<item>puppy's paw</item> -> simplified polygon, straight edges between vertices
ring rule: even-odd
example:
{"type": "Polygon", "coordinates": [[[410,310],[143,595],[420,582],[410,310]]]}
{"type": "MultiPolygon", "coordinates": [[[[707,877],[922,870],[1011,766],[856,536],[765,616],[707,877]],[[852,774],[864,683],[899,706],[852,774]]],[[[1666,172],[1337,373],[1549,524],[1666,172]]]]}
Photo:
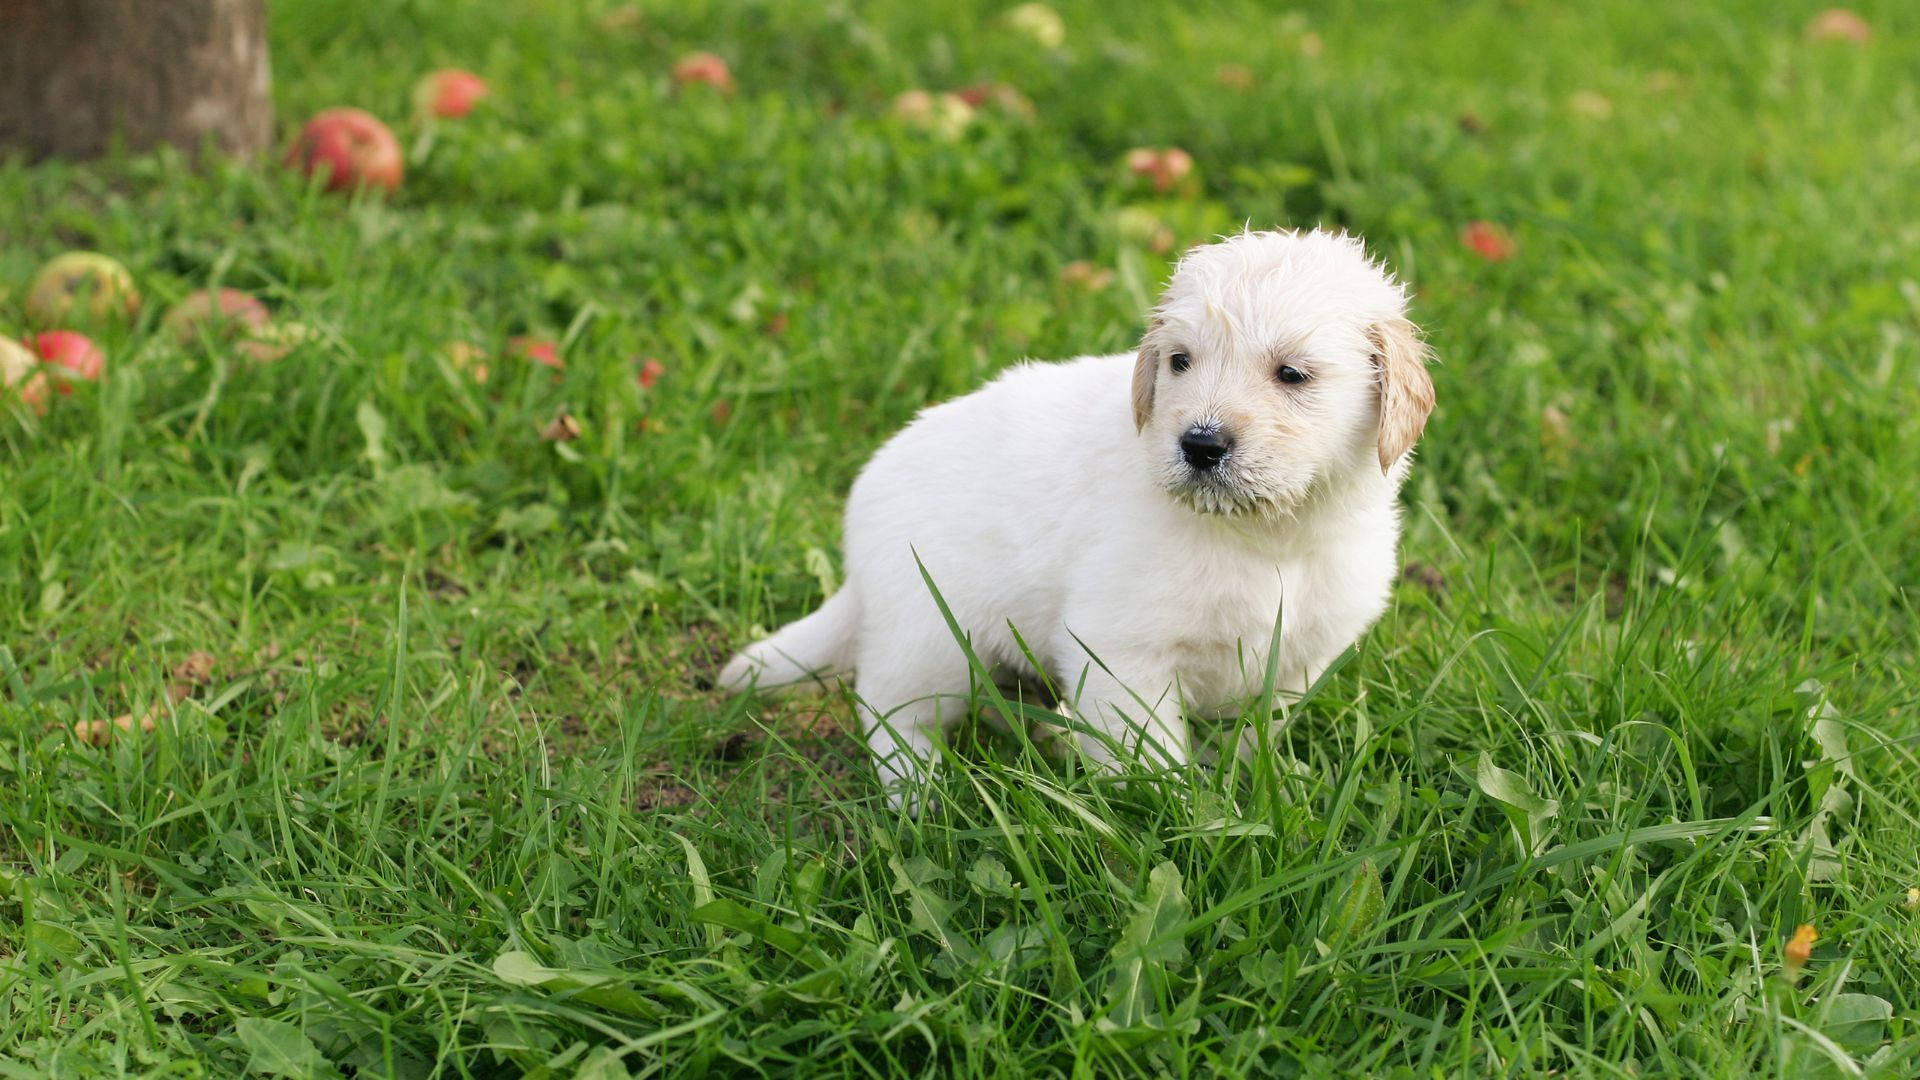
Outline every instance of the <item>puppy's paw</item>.
{"type": "Polygon", "coordinates": [[[920,821],[924,815],[937,811],[939,802],[924,785],[910,782],[898,782],[887,786],[885,790],[886,803],[889,809],[911,821],[920,821]]]}

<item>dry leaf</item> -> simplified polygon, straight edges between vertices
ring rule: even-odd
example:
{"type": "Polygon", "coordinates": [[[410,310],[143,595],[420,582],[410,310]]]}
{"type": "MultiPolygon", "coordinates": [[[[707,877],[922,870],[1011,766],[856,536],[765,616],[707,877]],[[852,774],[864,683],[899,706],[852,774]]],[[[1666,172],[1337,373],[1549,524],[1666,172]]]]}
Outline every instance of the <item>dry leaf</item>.
{"type": "Polygon", "coordinates": [[[1784,967],[1786,975],[1790,978],[1797,977],[1810,959],[1813,945],[1819,938],[1812,924],[1799,924],[1784,950],[1784,967]]]}
{"type": "Polygon", "coordinates": [[[210,680],[215,664],[215,659],[211,653],[203,651],[197,651],[188,655],[173,671],[174,678],[197,684],[205,684],[210,680]]]}
{"type": "Polygon", "coordinates": [[[579,438],[584,433],[580,423],[563,408],[557,413],[552,421],[541,430],[540,437],[546,441],[569,442],[579,438]]]}
{"type": "MultiPolygon", "coordinates": [[[[84,721],[74,726],[74,735],[89,745],[100,747],[107,746],[118,733],[130,731],[137,725],[131,713],[109,719],[99,719],[84,721]]],[[[154,731],[159,706],[154,706],[136,722],[138,727],[143,733],[154,731]]]]}

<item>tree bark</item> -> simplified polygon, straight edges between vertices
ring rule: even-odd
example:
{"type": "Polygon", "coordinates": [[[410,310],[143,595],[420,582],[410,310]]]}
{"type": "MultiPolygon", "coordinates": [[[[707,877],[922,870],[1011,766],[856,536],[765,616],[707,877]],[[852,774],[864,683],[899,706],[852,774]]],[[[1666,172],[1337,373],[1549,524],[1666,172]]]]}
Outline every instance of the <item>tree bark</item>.
{"type": "Polygon", "coordinates": [[[268,148],[272,134],[265,0],[0,0],[0,153],[22,148],[30,158],[99,156],[119,141],[135,152],[167,143],[193,153],[208,145],[230,155],[249,156],[268,148]]]}

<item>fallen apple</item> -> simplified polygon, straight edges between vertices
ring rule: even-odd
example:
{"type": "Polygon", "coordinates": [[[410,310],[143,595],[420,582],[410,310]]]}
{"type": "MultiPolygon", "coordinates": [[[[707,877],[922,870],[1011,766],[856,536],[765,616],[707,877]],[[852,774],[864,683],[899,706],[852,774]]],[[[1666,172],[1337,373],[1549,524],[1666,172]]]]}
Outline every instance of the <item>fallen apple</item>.
{"type": "Polygon", "coordinates": [[[1807,24],[1806,35],[1812,41],[1839,41],[1857,45],[1864,44],[1871,40],[1872,32],[1870,24],[1857,13],[1845,8],[1832,8],[1821,11],[1807,24]]]}
{"type": "Polygon", "coordinates": [[[469,115],[478,102],[490,95],[490,87],[484,79],[469,71],[448,68],[431,72],[416,82],[412,97],[417,112],[422,115],[440,118],[459,118],[469,115]]]}
{"type": "Polygon", "coordinates": [[[1003,16],[1006,25],[1046,48],[1052,49],[1060,47],[1064,42],[1066,35],[1065,22],[1055,10],[1045,4],[1036,2],[1023,4],[1009,10],[1003,16]]]}
{"type": "Polygon", "coordinates": [[[140,306],[140,297],[131,275],[123,265],[108,256],[94,252],[74,251],[55,257],[43,267],[32,283],[25,305],[28,318],[39,325],[55,325],[77,316],[99,321],[116,316],[132,317],[140,306]]]}
{"type": "Polygon", "coordinates": [[[35,336],[31,344],[42,362],[64,370],[54,373],[60,377],[55,386],[62,395],[72,394],[71,381],[95,382],[103,376],[106,360],[104,353],[85,335],[72,331],[62,330],[43,332],[35,336]]]}
{"type": "Polygon", "coordinates": [[[1569,106],[1573,112],[1589,119],[1598,120],[1607,120],[1613,115],[1614,107],[1610,98],[1598,92],[1590,90],[1583,90],[1572,93],[1568,100],[1569,106]]]}
{"type": "Polygon", "coordinates": [[[564,370],[565,364],[559,353],[557,344],[549,340],[527,336],[510,337],[507,343],[508,354],[559,370],[564,370]]]}
{"type": "Polygon", "coordinates": [[[1031,119],[1036,113],[1033,103],[1017,89],[1005,83],[980,83],[961,88],[953,93],[964,103],[977,110],[991,105],[1009,115],[1024,119],[1031,119]]]}
{"type": "Polygon", "coordinates": [[[1255,84],[1255,75],[1252,69],[1243,64],[1229,63],[1218,66],[1214,74],[1215,82],[1226,89],[1244,92],[1252,89],[1255,84]]]}
{"type": "Polygon", "coordinates": [[[598,25],[605,30],[618,32],[634,29],[643,25],[645,21],[645,12],[639,4],[625,4],[610,10],[598,20],[598,25]]]}
{"type": "Polygon", "coordinates": [[[715,53],[701,51],[689,54],[676,63],[672,71],[672,79],[678,86],[705,85],[712,86],[724,93],[732,93],[735,85],[726,61],[715,53]]]}
{"type": "Polygon", "coordinates": [[[486,384],[490,378],[490,366],[486,361],[486,354],[480,347],[465,341],[452,341],[446,347],[444,352],[450,366],[456,371],[466,373],[476,384],[486,384]]]}
{"type": "Polygon", "coordinates": [[[1167,193],[1192,173],[1194,163],[1190,154],[1177,147],[1138,147],[1129,151],[1125,160],[1127,169],[1136,177],[1149,181],[1156,192],[1167,193]]]}
{"type": "Polygon", "coordinates": [[[287,155],[287,163],[309,175],[324,174],[327,191],[349,191],[363,186],[391,191],[399,187],[403,177],[404,161],[401,147],[391,130],[377,118],[358,108],[339,107],[322,110],[307,123],[287,155]]]}
{"type": "Polygon", "coordinates": [[[1517,246],[1507,229],[1500,225],[1484,220],[1476,220],[1468,223],[1460,232],[1461,244],[1489,263],[1503,261],[1516,254],[1517,246]]]}
{"type": "Polygon", "coordinates": [[[235,347],[258,363],[270,363],[280,360],[295,349],[316,339],[317,335],[313,329],[303,323],[288,321],[250,327],[246,329],[235,347]]]}
{"type": "Polygon", "coordinates": [[[217,291],[199,290],[190,294],[171,309],[163,321],[163,327],[183,346],[195,344],[203,339],[224,340],[262,328],[271,322],[270,312],[258,299],[240,290],[223,288],[217,291]]]}
{"type": "Polygon", "coordinates": [[[1115,273],[1111,268],[1097,266],[1088,260],[1076,260],[1062,267],[1059,276],[1063,284],[1091,293],[1099,292],[1107,288],[1114,281],[1115,273]]]}
{"type": "Polygon", "coordinates": [[[974,117],[974,108],[958,95],[951,93],[935,94],[925,90],[917,89],[904,92],[895,98],[891,112],[893,117],[916,130],[926,132],[942,140],[949,141],[957,140],[971,123],[974,117]]]}
{"type": "Polygon", "coordinates": [[[21,344],[10,339],[0,338],[0,387],[6,388],[36,413],[44,413],[46,406],[47,382],[36,355],[21,344]]]}

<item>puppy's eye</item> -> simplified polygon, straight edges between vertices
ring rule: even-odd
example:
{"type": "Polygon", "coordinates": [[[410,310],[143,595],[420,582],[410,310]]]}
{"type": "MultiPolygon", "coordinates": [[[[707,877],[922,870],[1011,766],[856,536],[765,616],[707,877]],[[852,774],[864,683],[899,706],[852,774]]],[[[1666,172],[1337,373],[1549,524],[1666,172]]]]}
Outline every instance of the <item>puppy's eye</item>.
{"type": "Polygon", "coordinates": [[[1305,372],[1291,365],[1283,365],[1276,371],[1276,376],[1281,383],[1295,385],[1308,381],[1309,375],[1305,372]]]}
{"type": "Polygon", "coordinates": [[[1176,374],[1185,372],[1190,367],[1191,359],[1189,355],[1183,352],[1175,352],[1169,357],[1171,370],[1176,374]]]}

